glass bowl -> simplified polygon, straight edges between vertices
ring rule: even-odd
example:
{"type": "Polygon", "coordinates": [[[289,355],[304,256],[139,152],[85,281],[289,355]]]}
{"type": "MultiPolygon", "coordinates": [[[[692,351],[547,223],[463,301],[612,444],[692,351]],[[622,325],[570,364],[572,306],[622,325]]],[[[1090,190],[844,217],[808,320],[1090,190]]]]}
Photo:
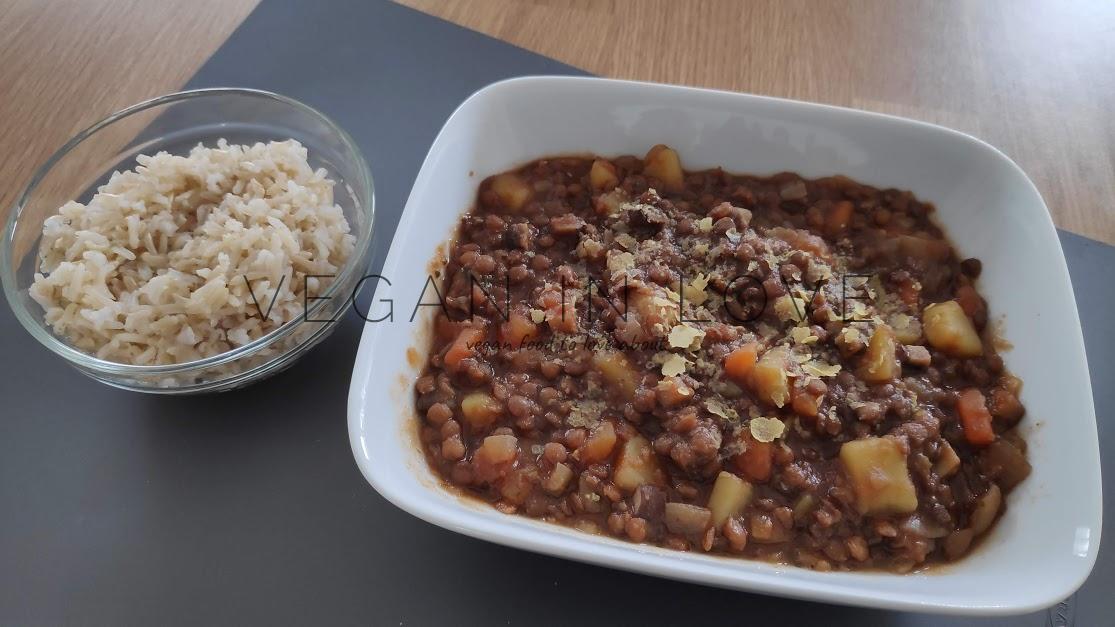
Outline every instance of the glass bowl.
{"type": "Polygon", "coordinates": [[[50,157],[34,175],[12,209],[0,247],[0,274],[6,299],[20,322],[39,342],[85,374],[107,384],[131,390],[167,394],[184,394],[226,390],[241,387],[284,369],[329,334],[342,315],[367,268],[371,255],[374,208],[373,184],[369,168],[356,144],[340,127],[315,109],[286,97],[263,91],[234,88],[189,90],[145,101],[113,114],[78,134],[50,157]],[[38,254],[44,220],[70,199],[86,202],[114,171],[134,169],[136,156],[164,151],[181,156],[200,143],[212,148],[220,137],[235,145],[294,138],[306,147],[311,168],[325,168],[334,182],[334,202],[341,207],[356,240],[355,248],[331,284],[310,302],[304,313],[261,338],[221,354],[189,362],[167,365],[133,365],[102,360],[71,345],[44,321],[44,309],[30,297],[28,290],[38,269],[38,254]]]}

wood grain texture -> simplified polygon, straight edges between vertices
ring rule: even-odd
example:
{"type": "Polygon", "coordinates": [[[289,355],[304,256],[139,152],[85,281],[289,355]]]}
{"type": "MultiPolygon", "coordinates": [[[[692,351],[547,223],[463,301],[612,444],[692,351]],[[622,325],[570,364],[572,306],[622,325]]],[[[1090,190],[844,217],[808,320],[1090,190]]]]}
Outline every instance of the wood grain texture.
{"type": "MultiPolygon", "coordinates": [[[[1044,2],[1040,0],[838,0],[825,3],[799,0],[401,0],[405,4],[604,76],[712,87],[843,105],[912,117],[950,126],[988,140],[1016,160],[1036,182],[1060,227],[1115,244],[1115,19],[1115,1],[1044,2]]],[[[0,215],[4,215],[37,166],[74,133],[108,113],[148,97],[179,89],[252,9],[258,0],[7,0],[0,3],[0,215]]]]}
{"type": "Polygon", "coordinates": [[[604,76],[709,87],[855,107],[934,122],[975,135],[1003,150],[1028,173],[1040,190],[1060,227],[1115,244],[1115,1],[957,0],[926,2],[910,0],[757,0],[400,0],[404,4],[604,76]]]}
{"type": "Polygon", "coordinates": [[[181,2],[146,0],[0,0],[0,217],[5,217],[36,168],[76,133],[120,108],[179,89],[255,7],[258,0],[192,0],[181,2]]]}

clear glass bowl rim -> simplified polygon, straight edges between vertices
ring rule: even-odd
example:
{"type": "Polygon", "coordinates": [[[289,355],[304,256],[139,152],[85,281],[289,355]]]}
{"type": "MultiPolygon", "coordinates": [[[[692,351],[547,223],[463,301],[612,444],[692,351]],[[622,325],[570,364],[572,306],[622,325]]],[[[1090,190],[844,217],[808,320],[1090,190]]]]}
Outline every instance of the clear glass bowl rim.
{"type": "Polygon", "coordinates": [[[0,246],[0,278],[8,304],[23,327],[44,346],[77,366],[102,373],[127,376],[170,375],[222,365],[252,354],[292,334],[304,320],[291,320],[272,332],[247,344],[214,356],[188,362],[150,366],[126,364],[100,359],[68,345],[43,326],[33,313],[23,306],[17,285],[16,270],[11,261],[11,249],[19,219],[28,201],[51,169],[75,147],[105,127],[133,114],[163,105],[210,96],[238,95],[273,100],[299,109],[323,122],[355,156],[359,180],[343,182],[367,199],[367,207],[361,207],[367,217],[367,227],[360,232],[350,261],[315,303],[305,313],[304,318],[310,318],[328,304],[348,282],[353,273],[365,271],[357,262],[365,257],[361,252],[371,245],[374,228],[374,190],[372,176],[366,160],[354,140],[338,125],[327,116],[310,106],[288,97],[267,91],[247,88],[221,87],[180,91],[146,100],[118,111],[95,123],[77,134],[51,155],[36,171],[11,210],[0,246]]]}

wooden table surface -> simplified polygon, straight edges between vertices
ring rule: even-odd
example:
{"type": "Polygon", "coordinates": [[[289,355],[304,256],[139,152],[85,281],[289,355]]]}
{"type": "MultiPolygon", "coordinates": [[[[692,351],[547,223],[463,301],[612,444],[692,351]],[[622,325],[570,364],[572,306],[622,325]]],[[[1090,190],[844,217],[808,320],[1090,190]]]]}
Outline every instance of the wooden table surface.
{"type": "MultiPolygon", "coordinates": [[[[1022,166],[1039,188],[1060,227],[1115,245],[1115,3],[1110,0],[1045,1],[1033,0],[840,0],[822,3],[809,0],[693,0],[401,0],[405,4],[604,76],[703,86],[849,106],[930,121],[971,133],[997,146],[1022,166]]],[[[251,11],[258,0],[7,0],[0,4],[0,215],[4,215],[37,165],[82,127],[136,101],[178,89],[251,11]]]]}

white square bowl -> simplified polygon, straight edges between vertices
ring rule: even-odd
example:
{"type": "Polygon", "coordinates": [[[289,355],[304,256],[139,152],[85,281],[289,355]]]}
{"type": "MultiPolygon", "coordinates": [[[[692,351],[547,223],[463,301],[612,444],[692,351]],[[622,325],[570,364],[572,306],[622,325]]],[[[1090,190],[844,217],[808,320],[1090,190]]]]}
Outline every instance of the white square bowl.
{"type": "Polygon", "coordinates": [[[374,318],[387,312],[385,299],[393,300],[394,318],[365,325],[351,384],[348,415],[351,444],[360,469],[377,491],[402,509],[439,526],[493,542],[612,567],[712,585],[822,601],[898,609],[961,614],[1013,614],[1047,607],[1072,594],[1084,581],[1096,560],[1101,528],[1101,485],[1096,423],[1081,330],[1065,260],[1047,208],[1028,177],[1000,151],[972,137],[937,126],[879,114],[757,96],[680,87],[588,78],[531,77],[498,82],[477,92],[456,110],[437,137],[416,179],[389,252],[376,292],[374,318]],[[603,155],[642,154],[659,142],[677,149],[687,170],[723,166],[727,171],[766,174],[789,170],[811,178],[841,173],[874,186],[906,189],[938,206],[939,220],[963,256],[980,257],[984,267],[979,286],[994,317],[1005,316],[1004,336],[1015,347],[1004,355],[1009,368],[1026,382],[1022,398],[1029,411],[1024,423],[1034,473],[1010,495],[1005,515],[975,553],[957,563],[903,576],[879,572],[821,572],[738,559],[679,552],[595,536],[518,516],[503,515],[489,506],[465,500],[444,488],[428,467],[418,443],[412,388],[427,350],[431,307],[417,308],[434,259],[442,255],[461,214],[471,206],[482,178],[542,156],[593,153],[603,155]]]}

